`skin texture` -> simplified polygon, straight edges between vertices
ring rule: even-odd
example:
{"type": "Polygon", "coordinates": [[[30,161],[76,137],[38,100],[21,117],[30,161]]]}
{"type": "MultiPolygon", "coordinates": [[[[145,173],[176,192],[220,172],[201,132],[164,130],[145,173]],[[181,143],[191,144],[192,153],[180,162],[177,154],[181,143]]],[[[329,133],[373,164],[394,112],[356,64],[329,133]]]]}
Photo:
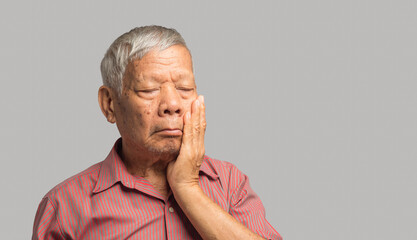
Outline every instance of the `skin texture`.
{"type": "Polygon", "coordinates": [[[177,158],[181,144],[185,113],[191,110],[191,104],[197,97],[192,66],[191,56],[186,48],[178,45],[169,48],[163,51],[155,50],[151,51],[140,60],[133,61],[128,64],[124,75],[122,95],[118,96],[113,90],[103,85],[99,91],[99,100],[103,113],[109,122],[116,123],[123,140],[121,156],[131,174],[147,178],[163,196],[167,196],[169,191],[166,176],[166,169],[169,163],[177,158]],[[171,135],[160,131],[164,129],[180,129],[180,135],[171,135]]]}
{"type": "Polygon", "coordinates": [[[204,239],[261,239],[206,196],[199,186],[199,171],[204,155],[204,137],[206,126],[204,97],[197,95],[193,72],[191,56],[186,48],[180,45],[176,45],[162,51],[155,49],[146,54],[142,59],[133,61],[129,63],[124,75],[122,93],[119,97],[110,87],[102,86],[99,90],[99,103],[104,115],[110,123],[116,123],[122,138],[122,149],[120,154],[129,172],[133,175],[144,177],[166,198],[172,193],[179,205],[195,228],[204,239]]]}

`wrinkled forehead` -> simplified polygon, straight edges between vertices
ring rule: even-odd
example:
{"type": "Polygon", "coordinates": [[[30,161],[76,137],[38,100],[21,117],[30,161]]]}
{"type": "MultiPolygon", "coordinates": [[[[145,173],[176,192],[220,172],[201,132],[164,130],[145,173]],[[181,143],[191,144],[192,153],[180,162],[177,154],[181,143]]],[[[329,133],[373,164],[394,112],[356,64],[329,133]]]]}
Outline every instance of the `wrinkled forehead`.
{"type": "Polygon", "coordinates": [[[194,81],[192,58],[187,48],[180,45],[175,45],[164,50],[155,49],[150,51],[140,59],[132,60],[128,65],[126,69],[126,74],[133,82],[150,81],[155,81],[159,82],[168,81],[194,81]]]}

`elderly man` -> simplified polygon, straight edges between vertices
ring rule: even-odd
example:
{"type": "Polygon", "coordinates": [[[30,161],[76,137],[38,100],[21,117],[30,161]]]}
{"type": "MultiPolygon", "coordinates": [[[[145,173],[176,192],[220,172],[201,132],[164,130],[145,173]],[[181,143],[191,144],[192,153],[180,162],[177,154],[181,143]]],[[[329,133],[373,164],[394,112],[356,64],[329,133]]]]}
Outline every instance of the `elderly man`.
{"type": "Polygon", "coordinates": [[[158,26],[147,26],[134,29],[122,35],[110,46],[101,63],[101,70],[104,84],[99,90],[99,105],[108,122],[116,124],[121,136],[105,160],[70,178],[52,189],[41,201],[35,219],[32,239],[264,239],[282,239],[265,218],[263,204],[250,187],[246,176],[230,163],[219,161],[204,155],[204,135],[206,126],[204,97],[197,95],[192,62],[190,53],[183,39],[177,31],[158,26]]]}

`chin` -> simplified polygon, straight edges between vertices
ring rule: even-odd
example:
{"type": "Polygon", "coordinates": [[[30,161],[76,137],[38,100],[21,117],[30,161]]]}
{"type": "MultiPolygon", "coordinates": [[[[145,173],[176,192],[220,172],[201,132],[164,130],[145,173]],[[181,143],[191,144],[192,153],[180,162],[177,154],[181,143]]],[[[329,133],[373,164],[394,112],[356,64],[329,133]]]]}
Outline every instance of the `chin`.
{"type": "Polygon", "coordinates": [[[148,151],[152,152],[152,153],[164,155],[178,156],[180,149],[180,143],[176,143],[178,142],[173,139],[170,139],[169,141],[165,143],[161,142],[158,142],[158,144],[152,145],[147,147],[148,151]]]}
{"type": "Polygon", "coordinates": [[[179,153],[179,149],[177,148],[149,148],[148,150],[151,152],[158,154],[167,155],[178,155],[179,153]]]}

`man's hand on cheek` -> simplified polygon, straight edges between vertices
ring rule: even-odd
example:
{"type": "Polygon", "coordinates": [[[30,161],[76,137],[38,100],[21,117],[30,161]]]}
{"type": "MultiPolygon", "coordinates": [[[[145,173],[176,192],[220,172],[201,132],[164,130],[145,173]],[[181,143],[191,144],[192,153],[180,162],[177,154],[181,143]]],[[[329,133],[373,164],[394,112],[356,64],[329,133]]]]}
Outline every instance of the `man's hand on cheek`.
{"type": "Polygon", "coordinates": [[[204,142],[204,136],[206,127],[204,98],[201,94],[191,105],[191,111],[184,114],[184,123],[182,141],[180,152],[176,160],[169,163],[167,170],[167,180],[174,194],[179,190],[198,186],[199,180],[199,170],[202,163],[205,151],[204,142]]]}

